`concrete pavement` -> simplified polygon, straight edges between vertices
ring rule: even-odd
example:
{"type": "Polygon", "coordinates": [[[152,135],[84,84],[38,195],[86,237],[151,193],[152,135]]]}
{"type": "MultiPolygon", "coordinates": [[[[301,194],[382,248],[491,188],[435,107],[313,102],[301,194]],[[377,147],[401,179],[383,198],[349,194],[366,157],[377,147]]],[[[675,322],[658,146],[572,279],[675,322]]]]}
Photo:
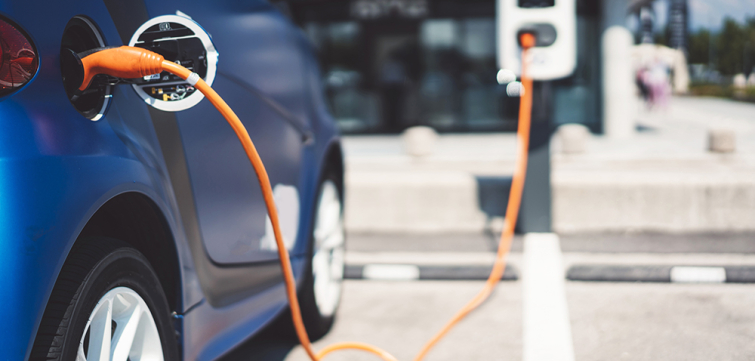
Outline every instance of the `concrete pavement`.
{"type": "Polygon", "coordinates": [[[663,360],[667,361],[716,360],[749,360],[755,358],[755,330],[752,326],[755,321],[755,309],[751,306],[755,300],[755,289],[750,285],[725,284],[721,285],[598,283],[569,282],[566,286],[566,293],[569,306],[576,360],[584,361],[623,360],[663,360]]]}
{"type": "MultiPolygon", "coordinates": [[[[747,360],[755,358],[755,330],[752,326],[755,321],[755,286],[739,284],[696,284],[585,282],[566,281],[564,287],[575,360],[633,360],[644,361],[667,360],[747,360]]],[[[316,350],[334,342],[349,341],[369,342],[385,348],[402,360],[409,360],[452,314],[483,286],[481,281],[366,281],[346,280],[342,304],[333,331],[315,344],[316,350]]],[[[607,235],[602,238],[596,235],[562,237],[561,243],[564,271],[575,264],[652,265],[675,263],[706,265],[755,265],[755,238],[750,235],[635,235],[607,235]],[[711,243],[720,245],[714,249],[709,248],[711,243]]],[[[524,315],[523,282],[519,281],[501,282],[493,297],[448,335],[426,360],[522,360],[524,347],[523,332],[524,315]]],[[[418,252],[417,245],[432,244],[435,236],[390,234],[387,249],[383,250],[375,243],[377,235],[364,236],[351,234],[348,238],[347,261],[351,264],[383,263],[387,264],[404,263],[431,265],[490,264],[493,250],[485,250],[487,236],[454,234],[437,243],[434,251],[418,252]]],[[[227,356],[222,360],[303,361],[307,358],[295,342],[273,339],[263,332],[227,356]]],[[[332,354],[327,360],[375,360],[372,356],[355,352],[332,354]]],[[[523,272],[521,239],[517,239],[518,248],[508,259],[523,272]]]]}
{"type": "MultiPolygon", "coordinates": [[[[411,360],[427,340],[431,338],[450,317],[480,290],[485,282],[429,281],[401,282],[367,281],[345,281],[343,298],[336,323],[332,331],[313,345],[318,349],[335,342],[349,341],[366,342],[383,348],[401,360],[411,360]]],[[[428,361],[455,360],[518,360],[522,359],[521,310],[521,289],[518,283],[501,283],[497,292],[475,312],[459,324],[427,357],[428,361]]],[[[267,339],[263,335],[252,340],[227,356],[223,361],[246,361],[251,359],[265,361],[303,361],[308,360],[303,350],[292,342],[267,339]]],[[[376,356],[356,351],[336,352],[328,357],[327,361],[375,361],[376,356]]]]}
{"type": "MultiPolygon", "coordinates": [[[[680,361],[747,360],[755,358],[755,330],[752,326],[755,321],[755,290],[749,285],[644,284],[567,282],[565,286],[576,361],[626,360],[639,361],[680,361]]],[[[482,282],[432,281],[400,282],[346,281],[344,297],[334,329],[322,340],[315,343],[316,350],[334,342],[355,341],[369,342],[385,348],[402,360],[411,360],[424,342],[469,298],[482,287],[482,282]]],[[[521,284],[516,283],[501,283],[491,299],[447,336],[428,357],[427,361],[488,360],[522,360],[522,318],[521,284]]],[[[306,361],[305,353],[293,342],[267,339],[263,336],[254,339],[236,350],[222,361],[306,361]]],[[[331,355],[327,360],[372,361],[375,357],[357,351],[331,355]]]]}
{"type": "MultiPolygon", "coordinates": [[[[558,137],[553,137],[552,146],[553,228],[560,233],[649,231],[672,232],[755,231],[755,118],[755,104],[739,103],[721,99],[674,97],[667,110],[654,113],[642,113],[638,121],[639,131],[630,139],[611,139],[599,136],[589,137],[583,154],[561,154],[558,137]],[[737,132],[737,151],[731,155],[707,152],[707,131],[715,128],[726,128],[737,132]]],[[[500,227],[500,219],[488,219],[480,206],[484,199],[503,199],[506,194],[480,193],[481,177],[509,176],[513,169],[515,143],[514,134],[468,134],[440,135],[434,155],[414,158],[404,154],[400,137],[394,136],[344,136],[347,173],[346,226],[353,232],[399,232],[426,233],[473,232],[500,227]]]]}

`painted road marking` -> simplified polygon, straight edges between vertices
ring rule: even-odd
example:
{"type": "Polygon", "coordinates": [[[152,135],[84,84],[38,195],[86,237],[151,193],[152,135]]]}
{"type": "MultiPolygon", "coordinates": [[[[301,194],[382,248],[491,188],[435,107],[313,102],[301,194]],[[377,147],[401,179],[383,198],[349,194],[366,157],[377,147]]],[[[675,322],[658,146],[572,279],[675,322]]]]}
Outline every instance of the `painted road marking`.
{"type": "MultiPolygon", "coordinates": [[[[410,265],[419,269],[419,275],[418,280],[462,280],[471,281],[488,279],[492,266],[488,265],[484,266],[480,265],[454,265],[450,266],[440,265],[410,265]]],[[[354,279],[358,280],[365,279],[364,268],[373,268],[370,275],[384,279],[384,271],[379,268],[385,264],[377,264],[356,265],[350,264],[346,264],[344,275],[344,279],[354,279]],[[373,266],[379,266],[377,271],[374,270],[373,266]]],[[[507,265],[506,269],[501,281],[514,281],[518,280],[518,271],[513,265],[507,265]]],[[[410,272],[406,271],[398,271],[409,274],[409,276],[401,276],[400,280],[417,280],[413,278],[406,277],[414,277],[414,270],[410,272]]],[[[389,269],[389,273],[396,272],[389,269]]],[[[396,279],[392,275],[390,279],[396,279]]],[[[389,264],[390,267],[396,264],[389,264]]]]}
{"type": "Polygon", "coordinates": [[[722,267],[700,267],[680,266],[676,266],[671,269],[670,276],[671,282],[680,283],[722,283],[726,282],[726,270],[722,267]]]}
{"type": "Polygon", "coordinates": [[[364,265],[362,272],[364,279],[377,280],[394,280],[392,281],[400,280],[404,281],[409,280],[415,280],[419,279],[420,272],[419,267],[412,265],[381,264],[380,264],[364,265]]]}
{"type": "Polygon", "coordinates": [[[569,316],[564,286],[564,272],[558,235],[551,233],[527,233],[524,238],[524,245],[523,268],[521,277],[523,285],[523,361],[574,361],[574,355],[569,316]]]}

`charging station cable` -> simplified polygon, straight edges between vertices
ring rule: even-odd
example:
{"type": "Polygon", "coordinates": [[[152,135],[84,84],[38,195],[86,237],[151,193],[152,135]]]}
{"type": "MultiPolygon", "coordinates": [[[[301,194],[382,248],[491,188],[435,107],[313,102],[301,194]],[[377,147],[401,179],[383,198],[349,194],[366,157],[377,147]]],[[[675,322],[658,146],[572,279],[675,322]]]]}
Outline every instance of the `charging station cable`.
{"type": "Polygon", "coordinates": [[[522,47],[521,74],[520,104],[517,134],[517,154],[515,170],[513,176],[504,222],[504,227],[499,241],[497,254],[493,268],[482,290],[470,301],[428,342],[414,359],[414,361],[421,361],[426,355],[453,327],[473,310],[480,306],[490,295],[500,280],[504,273],[506,265],[506,259],[510,251],[511,245],[522,197],[527,166],[532,104],[532,81],[527,72],[529,49],[535,46],[535,35],[528,33],[523,33],[520,38],[522,47]]]}
{"type": "MultiPolygon", "coordinates": [[[[386,361],[398,361],[395,357],[380,348],[363,343],[351,342],[334,344],[326,347],[317,354],[314,350],[305,329],[296,292],[296,285],[288,252],[283,240],[271,185],[264,165],[245,127],[238,117],[222,98],[196,74],[178,64],[166,60],[160,55],[141,48],[122,46],[79,54],[81,84],[78,89],[82,91],[88,87],[93,77],[98,74],[105,74],[121,78],[138,78],[166,71],[182,78],[201,92],[218,110],[231,126],[241,143],[256,173],[273,229],[284,279],[290,309],[296,333],[302,346],[312,361],[318,361],[334,351],[348,349],[362,350],[373,354],[386,361]]],[[[512,182],[503,231],[500,239],[496,258],[493,269],[483,289],[454,316],[423,348],[413,361],[421,361],[430,350],[435,345],[462,319],[487,299],[504,274],[506,263],[506,258],[509,253],[524,186],[529,142],[530,122],[532,103],[532,80],[527,74],[527,64],[529,49],[535,45],[535,36],[525,32],[520,38],[523,50],[522,55],[522,85],[517,136],[517,160],[512,182]]]]}

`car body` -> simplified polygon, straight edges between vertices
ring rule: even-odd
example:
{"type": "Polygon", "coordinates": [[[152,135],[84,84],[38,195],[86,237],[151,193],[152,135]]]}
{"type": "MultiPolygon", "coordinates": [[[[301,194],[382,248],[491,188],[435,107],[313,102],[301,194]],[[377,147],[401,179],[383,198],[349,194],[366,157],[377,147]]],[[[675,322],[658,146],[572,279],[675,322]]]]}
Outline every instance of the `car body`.
{"type": "Polygon", "coordinates": [[[219,55],[213,87],[240,116],[265,162],[273,185],[297,205],[280,212],[293,221],[291,255],[297,280],[307,266],[319,180],[325,169],[343,176],[342,156],[337,130],[322,99],[319,70],[314,54],[303,33],[273,6],[263,0],[196,2],[169,0],[160,2],[83,0],[74,2],[30,1],[0,2],[0,15],[18,25],[32,41],[39,57],[39,68],[33,79],[20,89],[0,99],[0,245],[0,296],[5,326],[0,331],[0,359],[28,360],[53,287],[76,242],[87,237],[117,237],[128,242],[146,257],[159,278],[170,308],[183,360],[210,360],[221,356],[271,322],[287,305],[275,248],[266,243],[266,214],[256,177],[237,139],[220,114],[205,99],[187,110],[172,112],[158,110],[145,103],[128,84],[113,85],[110,101],[100,119],[91,121],[73,107],[63,87],[60,62],[61,36],[69,20],[79,15],[98,26],[106,46],[126,45],[137,27],[153,17],[169,14],[187,14],[210,34],[219,55]]]}

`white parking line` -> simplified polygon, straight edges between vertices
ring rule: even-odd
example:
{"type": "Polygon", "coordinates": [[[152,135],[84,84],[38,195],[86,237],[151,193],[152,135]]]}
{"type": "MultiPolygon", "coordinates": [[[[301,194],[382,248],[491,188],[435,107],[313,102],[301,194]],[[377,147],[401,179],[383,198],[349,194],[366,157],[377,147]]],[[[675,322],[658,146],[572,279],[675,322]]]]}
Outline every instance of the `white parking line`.
{"type": "Polygon", "coordinates": [[[529,233],[524,236],[524,254],[522,275],[523,291],[523,361],[574,361],[574,355],[569,316],[564,286],[564,272],[558,236],[552,233],[529,233]]]}
{"type": "Polygon", "coordinates": [[[671,269],[670,276],[671,282],[680,283],[722,283],[726,282],[726,270],[722,267],[700,267],[676,266],[671,269]]]}
{"type": "Polygon", "coordinates": [[[364,266],[362,273],[363,279],[376,280],[387,280],[400,281],[415,280],[419,279],[420,272],[418,267],[414,265],[381,264],[380,264],[372,264],[364,266]]]}

